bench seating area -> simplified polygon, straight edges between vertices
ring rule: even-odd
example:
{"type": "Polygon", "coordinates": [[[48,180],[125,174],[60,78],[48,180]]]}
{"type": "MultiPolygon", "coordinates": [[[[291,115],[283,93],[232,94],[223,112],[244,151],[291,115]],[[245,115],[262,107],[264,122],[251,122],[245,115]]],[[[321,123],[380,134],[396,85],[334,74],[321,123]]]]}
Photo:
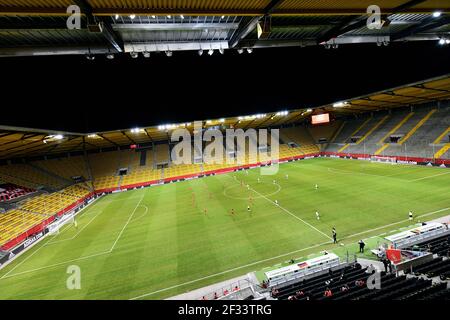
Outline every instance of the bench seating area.
{"type": "MultiPolygon", "coordinates": [[[[399,276],[381,271],[379,278],[380,282],[379,288],[370,288],[367,284],[371,275],[366,268],[362,268],[358,263],[343,269],[329,272],[310,279],[303,280],[299,282],[280,287],[272,291],[272,297],[281,300],[369,300],[373,301],[382,300],[403,300],[407,299],[422,300],[433,298],[448,298],[450,293],[446,283],[433,284],[431,279],[425,279],[417,277],[404,275],[399,276]]],[[[444,270],[448,271],[450,268],[450,260],[443,260],[440,258],[432,263],[424,264],[422,270],[427,270],[436,275],[444,270]]]]}

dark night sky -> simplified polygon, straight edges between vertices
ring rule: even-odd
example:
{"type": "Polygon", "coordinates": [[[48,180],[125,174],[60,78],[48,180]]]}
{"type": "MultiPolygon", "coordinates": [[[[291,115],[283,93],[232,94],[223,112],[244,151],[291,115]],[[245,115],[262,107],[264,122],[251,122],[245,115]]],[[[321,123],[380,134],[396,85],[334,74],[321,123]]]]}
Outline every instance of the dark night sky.
{"type": "Polygon", "coordinates": [[[2,102],[0,124],[71,131],[90,132],[230,116],[250,114],[304,107],[312,107],[445,74],[450,72],[450,47],[439,47],[435,41],[418,43],[398,43],[385,47],[378,47],[374,44],[343,46],[336,50],[327,50],[323,48],[284,48],[255,50],[252,54],[242,54],[229,50],[222,56],[217,52],[211,57],[206,54],[200,57],[194,52],[176,52],[169,58],[162,54],[155,54],[149,59],[131,59],[128,54],[111,61],[99,56],[95,61],[88,61],[83,56],[6,58],[0,59],[2,102]]]}

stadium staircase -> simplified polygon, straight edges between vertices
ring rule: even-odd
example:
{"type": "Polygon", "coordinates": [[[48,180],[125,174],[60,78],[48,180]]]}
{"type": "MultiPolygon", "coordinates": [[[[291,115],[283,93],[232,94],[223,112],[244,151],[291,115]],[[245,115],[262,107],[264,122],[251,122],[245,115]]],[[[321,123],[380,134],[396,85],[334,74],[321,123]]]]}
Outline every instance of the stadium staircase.
{"type": "Polygon", "coordinates": [[[348,136],[347,137],[343,142],[346,144],[338,150],[338,152],[342,152],[350,146],[350,145],[351,144],[347,143],[350,138],[357,135],[367,124],[368,123],[373,119],[371,118],[367,118],[361,125],[348,136]]]}
{"type": "Polygon", "coordinates": [[[348,147],[346,151],[352,153],[365,153],[367,152],[366,147],[366,140],[381,126],[387,121],[390,116],[386,115],[380,119],[374,119],[370,124],[365,127],[369,129],[367,132],[363,133],[361,132],[363,135],[356,143],[352,144],[348,147]]]}
{"type": "Polygon", "coordinates": [[[438,145],[438,144],[442,143],[442,141],[443,139],[448,137],[449,134],[450,136],[450,127],[449,127],[441,133],[433,142],[434,145],[438,145]]]}
{"type": "MultiPolygon", "coordinates": [[[[401,120],[390,130],[384,135],[380,139],[377,144],[382,144],[382,146],[374,152],[375,155],[379,155],[381,153],[388,147],[389,147],[389,143],[384,142],[390,137],[390,136],[395,134],[414,114],[413,112],[410,112],[401,120]]],[[[394,118],[392,118],[396,120],[398,119],[394,118]]]]}
{"type": "Polygon", "coordinates": [[[406,142],[419,128],[423,126],[428,119],[438,110],[434,109],[433,109],[414,126],[403,138],[399,140],[398,144],[400,144],[400,145],[406,142]]]}
{"type": "Polygon", "coordinates": [[[439,151],[434,154],[434,158],[437,159],[441,158],[446,152],[450,150],[450,143],[448,143],[442,147],[439,151]]]}
{"type": "MultiPolygon", "coordinates": [[[[396,156],[403,155],[407,153],[405,149],[406,142],[411,138],[418,129],[422,127],[425,123],[436,111],[435,109],[430,111],[426,110],[419,110],[413,113],[404,123],[403,120],[401,126],[393,133],[390,135],[397,135],[401,137],[397,143],[387,143],[375,152],[375,155],[383,155],[396,156]]],[[[408,152],[410,154],[414,154],[414,149],[411,147],[408,152]]],[[[389,139],[389,136],[386,138],[389,139]]]]}
{"type": "Polygon", "coordinates": [[[344,128],[346,126],[347,122],[345,120],[336,131],[331,138],[329,143],[333,143],[337,140],[336,139],[344,128]]]}

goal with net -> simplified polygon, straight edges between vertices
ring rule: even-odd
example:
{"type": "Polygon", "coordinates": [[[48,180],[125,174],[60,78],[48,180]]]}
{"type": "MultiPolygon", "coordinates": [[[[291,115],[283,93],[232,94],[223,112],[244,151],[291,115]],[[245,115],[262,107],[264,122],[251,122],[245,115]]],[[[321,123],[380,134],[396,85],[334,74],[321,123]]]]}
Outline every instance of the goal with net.
{"type": "Polygon", "coordinates": [[[397,159],[396,157],[382,156],[371,156],[370,161],[373,162],[382,163],[395,164],[397,163],[397,159]]]}
{"type": "Polygon", "coordinates": [[[59,234],[59,231],[61,228],[63,226],[70,223],[74,224],[76,223],[74,214],[72,213],[70,214],[68,214],[64,215],[54,222],[48,226],[48,231],[49,235],[54,235],[59,234]]]}

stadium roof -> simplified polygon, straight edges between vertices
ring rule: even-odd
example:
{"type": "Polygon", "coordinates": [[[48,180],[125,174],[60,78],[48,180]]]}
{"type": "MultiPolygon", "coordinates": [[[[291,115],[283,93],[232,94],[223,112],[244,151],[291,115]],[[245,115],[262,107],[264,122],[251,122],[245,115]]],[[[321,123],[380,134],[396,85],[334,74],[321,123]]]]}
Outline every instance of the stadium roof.
{"type": "MultiPolygon", "coordinates": [[[[168,141],[172,130],[176,128],[187,128],[192,132],[194,128],[194,122],[177,124],[167,124],[156,126],[124,129],[104,132],[88,133],[80,133],[13,127],[0,125],[0,159],[6,159],[49,155],[88,150],[96,150],[107,148],[116,148],[135,144],[139,145],[150,144],[157,141],[168,141]]],[[[337,116],[350,114],[384,110],[446,100],[450,100],[450,73],[443,76],[390,89],[322,106],[318,106],[312,109],[306,108],[300,108],[288,111],[278,111],[269,113],[253,115],[245,115],[220,119],[203,120],[201,125],[205,128],[218,126],[224,128],[251,128],[274,127],[298,123],[304,121],[313,113],[329,112],[337,116]]]]}
{"type": "Polygon", "coordinates": [[[234,0],[230,1],[214,0],[144,0],[140,1],[106,0],[0,0],[0,56],[54,55],[59,54],[112,54],[122,52],[171,52],[181,50],[224,50],[228,49],[323,45],[332,49],[342,44],[359,43],[374,43],[385,45],[393,41],[416,41],[448,39],[450,35],[450,2],[446,0],[380,0],[376,2],[381,10],[383,25],[382,29],[368,29],[366,25],[368,7],[374,3],[370,0],[234,0]],[[71,30],[67,28],[67,8],[74,3],[82,10],[81,30],[71,30]],[[264,32],[258,36],[257,26],[260,22],[264,32]]]}

